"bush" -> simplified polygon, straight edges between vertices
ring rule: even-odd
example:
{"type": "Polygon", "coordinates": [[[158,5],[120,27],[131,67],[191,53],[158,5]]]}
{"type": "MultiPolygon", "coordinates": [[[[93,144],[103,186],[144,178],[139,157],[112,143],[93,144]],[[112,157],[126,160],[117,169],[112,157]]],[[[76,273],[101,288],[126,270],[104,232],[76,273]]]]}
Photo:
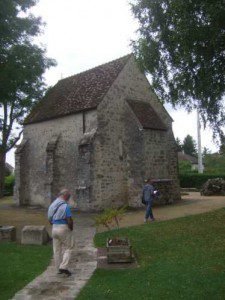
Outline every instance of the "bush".
{"type": "Polygon", "coordinates": [[[191,163],[187,161],[182,161],[184,160],[178,162],[179,170],[180,173],[186,173],[191,172],[191,163]]]}
{"type": "Polygon", "coordinates": [[[201,195],[208,196],[214,195],[223,196],[225,195],[225,180],[221,179],[222,178],[218,178],[216,179],[210,179],[204,184],[202,189],[201,191],[201,195]]]}
{"type": "Polygon", "coordinates": [[[209,179],[220,178],[225,179],[225,174],[202,174],[189,173],[185,174],[180,174],[180,186],[183,188],[196,188],[201,189],[203,184],[209,179]]]}
{"type": "Polygon", "coordinates": [[[4,196],[9,196],[13,195],[13,190],[15,181],[15,177],[13,173],[12,175],[10,175],[6,177],[5,178],[4,192],[4,196]]]}

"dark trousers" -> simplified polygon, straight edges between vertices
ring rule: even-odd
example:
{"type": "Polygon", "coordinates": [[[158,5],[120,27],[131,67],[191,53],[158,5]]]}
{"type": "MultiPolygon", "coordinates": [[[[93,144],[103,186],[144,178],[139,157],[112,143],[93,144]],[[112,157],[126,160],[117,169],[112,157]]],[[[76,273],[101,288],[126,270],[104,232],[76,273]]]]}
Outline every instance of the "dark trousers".
{"type": "Polygon", "coordinates": [[[148,201],[147,203],[146,201],[146,212],[145,217],[147,220],[150,216],[150,219],[154,219],[152,209],[152,202],[148,201]]]}

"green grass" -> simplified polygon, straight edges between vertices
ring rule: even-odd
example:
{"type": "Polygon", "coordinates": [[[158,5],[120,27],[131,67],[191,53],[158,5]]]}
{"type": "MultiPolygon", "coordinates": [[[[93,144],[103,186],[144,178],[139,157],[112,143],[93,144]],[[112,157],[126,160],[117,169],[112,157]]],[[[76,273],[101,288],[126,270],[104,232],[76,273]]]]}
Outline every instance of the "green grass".
{"type": "MultiPolygon", "coordinates": [[[[140,266],[138,269],[120,270],[96,270],[86,287],[82,291],[77,299],[93,300],[110,299],[124,300],[129,299],[139,300],[142,299],[161,299],[165,300],[174,299],[225,299],[225,208],[214,212],[177,219],[163,222],[147,224],[129,228],[121,229],[119,235],[129,237],[131,241],[140,266]]],[[[112,231],[95,235],[95,244],[100,247],[105,247],[106,238],[118,235],[116,231],[112,231]]]]}
{"type": "Polygon", "coordinates": [[[42,273],[49,264],[52,253],[50,246],[34,246],[20,245],[13,243],[0,243],[0,300],[10,299],[15,293],[21,289],[32,280],[37,276],[42,273]]]}

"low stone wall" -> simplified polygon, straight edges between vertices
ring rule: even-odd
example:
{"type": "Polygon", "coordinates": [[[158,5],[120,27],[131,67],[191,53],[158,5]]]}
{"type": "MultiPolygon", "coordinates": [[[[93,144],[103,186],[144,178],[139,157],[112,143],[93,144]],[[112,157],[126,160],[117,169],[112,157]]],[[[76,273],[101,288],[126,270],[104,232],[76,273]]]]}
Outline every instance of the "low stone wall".
{"type": "Polygon", "coordinates": [[[16,230],[14,226],[0,226],[0,242],[8,242],[15,241],[16,239],[16,230]]]}
{"type": "Polygon", "coordinates": [[[25,226],[22,231],[22,235],[21,242],[23,244],[43,245],[47,244],[47,243],[49,240],[49,236],[47,231],[46,230],[45,226],[25,226]]]}

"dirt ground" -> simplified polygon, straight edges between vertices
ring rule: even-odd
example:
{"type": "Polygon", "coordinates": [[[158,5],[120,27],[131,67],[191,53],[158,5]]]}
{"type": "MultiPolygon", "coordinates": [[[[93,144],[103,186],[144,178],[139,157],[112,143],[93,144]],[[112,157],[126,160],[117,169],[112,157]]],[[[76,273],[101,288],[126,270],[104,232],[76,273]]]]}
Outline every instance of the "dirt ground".
{"type": "MultiPolygon", "coordinates": [[[[190,192],[188,195],[182,196],[182,200],[179,202],[174,204],[155,207],[153,207],[153,212],[154,216],[157,221],[161,221],[192,215],[198,214],[214,210],[225,207],[225,196],[201,196],[199,192],[190,192]]],[[[139,210],[141,211],[127,213],[121,222],[121,226],[124,227],[136,225],[143,224],[144,218],[144,210],[139,210]]]]}
{"type": "MultiPolygon", "coordinates": [[[[154,217],[155,217],[157,221],[162,221],[176,218],[191,215],[202,213],[214,210],[225,207],[225,196],[212,196],[208,197],[204,196],[200,196],[200,193],[196,192],[190,192],[189,195],[182,196],[182,201],[176,204],[154,207],[153,208],[154,217]]],[[[29,208],[21,208],[14,205],[11,197],[7,197],[0,200],[0,225],[11,225],[16,227],[18,241],[20,240],[22,228],[27,225],[45,225],[49,233],[51,231],[51,227],[47,219],[46,215],[46,211],[47,210],[33,207],[29,208]]],[[[135,211],[127,212],[121,221],[121,227],[124,227],[136,225],[143,224],[144,216],[144,205],[142,209],[135,211]]],[[[106,230],[103,227],[102,228],[98,228],[98,232],[106,230]]],[[[75,225],[76,223],[76,216],[77,212],[74,213],[75,225]]],[[[90,218],[94,218],[94,215],[90,213],[90,218]]]]}
{"type": "Polygon", "coordinates": [[[49,233],[51,229],[51,225],[48,222],[46,215],[46,210],[38,208],[24,208],[16,207],[13,202],[12,197],[6,197],[2,199],[0,199],[0,225],[8,225],[15,226],[16,228],[17,239],[19,242],[21,235],[21,231],[24,226],[29,225],[45,225],[49,233]]]}

